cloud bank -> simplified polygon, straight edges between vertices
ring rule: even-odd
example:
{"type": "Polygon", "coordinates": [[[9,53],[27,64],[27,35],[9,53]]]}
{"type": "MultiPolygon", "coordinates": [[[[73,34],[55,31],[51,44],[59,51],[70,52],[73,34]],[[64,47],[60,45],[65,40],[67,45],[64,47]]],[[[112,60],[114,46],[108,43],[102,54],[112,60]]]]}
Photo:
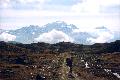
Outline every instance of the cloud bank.
{"type": "Polygon", "coordinates": [[[77,41],[75,40],[78,39],[79,39],[78,43],[80,40],[81,39],[83,43],[83,41],[87,42],[87,44],[102,43],[111,42],[117,40],[119,40],[120,38],[120,32],[118,31],[113,31],[104,26],[99,27],[86,29],[74,29],[72,33],[76,35],[72,35],[75,36],[77,36],[77,38],[73,40],[77,41]]]}
{"type": "MultiPolygon", "coordinates": [[[[99,27],[98,27],[91,29],[85,30],[87,29],[83,30],[85,29],[77,29],[72,32],[74,33],[82,33],[80,32],[89,34],[88,37],[87,35],[85,40],[90,44],[99,43],[103,43],[110,42],[115,40],[120,39],[118,36],[119,34],[119,32],[115,32],[110,30],[107,28],[103,26],[99,27]]],[[[80,36],[81,34],[78,35],[80,36]]],[[[84,35],[83,38],[85,37],[84,35]]]]}
{"type": "Polygon", "coordinates": [[[120,13],[120,0],[68,0],[70,1],[64,0],[0,0],[0,13],[1,11],[0,19],[1,17],[0,24],[0,28],[7,29],[9,28],[4,26],[13,26],[15,26],[10,28],[13,29],[18,26],[22,26],[35,25],[42,25],[47,24],[47,23],[61,20],[66,22],[74,24],[81,28],[81,27],[84,28],[88,29],[88,27],[91,28],[99,26],[106,26],[112,30],[118,30],[120,29],[119,24],[120,26],[120,13]],[[3,26],[1,26],[2,24],[3,26]],[[8,13],[10,14],[7,14],[8,13]]]}
{"type": "Polygon", "coordinates": [[[4,32],[0,34],[0,41],[7,41],[5,42],[10,41],[14,41],[16,38],[16,36],[9,34],[5,32],[4,32]]]}
{"type": "MultiPolygon", "coordinates": [[[[120,6],[120,0],[114,0],[116,1],[112,0],[82,0],[82,2],[80,2],[72,6],[72,10],[76,12],[83,13],[87,13],[98,14],[102,12],[107,12],[104,10],[107,10],[109,6],[110,7],[114,7],[112,6],[117,7],[119,4],[120,6]]],[[[114,8],[111,8],[111,12],[112,10],[114,8]]],[[[117,9],[117,8],[116,7],[116,9],[117,9]]],[[[109,11],[110,11],[110,10],[109,9],[109,11]]],[[[115,10],[115,12],[116,12],[116,11],[115,10]]]]}
{"type": "Polygon", "coordinates": [[[99,35],[95,38],[88,38],[87,41],[93,44],[94,43],[103,43],[108,42],[114,38],[114,34],[113,34],[109,32],[100,32],[96,34],[99,35]]]}
{"type": "Polygon", "coordinates": [[[42,34],[37,38],[34,39],[37,41],[50,43],[56,43],[64,41],[65,42],[73,42],[74,40],[66,34],[64,32],[53,29],[53,30],[47,33],[44,33],[42,34]]]}

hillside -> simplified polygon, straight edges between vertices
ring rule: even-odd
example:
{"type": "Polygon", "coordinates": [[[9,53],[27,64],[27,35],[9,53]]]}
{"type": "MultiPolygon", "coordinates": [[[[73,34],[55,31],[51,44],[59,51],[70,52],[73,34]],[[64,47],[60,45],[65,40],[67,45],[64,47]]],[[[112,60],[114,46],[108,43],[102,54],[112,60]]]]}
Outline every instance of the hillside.
{"type": "Polygon", "coordinates": [[[0,79],[3,80],[119,80],[120,78],[120,40],[117,40],[117,41],[109,43],[98,43],[91,45],[86,45],[78,44],[67,42],[60,42],[55,44],[51,44],[42,42],[28,44],[24,44],[15,42],[5,42],[1,41],[0,44],[0,79]]]}

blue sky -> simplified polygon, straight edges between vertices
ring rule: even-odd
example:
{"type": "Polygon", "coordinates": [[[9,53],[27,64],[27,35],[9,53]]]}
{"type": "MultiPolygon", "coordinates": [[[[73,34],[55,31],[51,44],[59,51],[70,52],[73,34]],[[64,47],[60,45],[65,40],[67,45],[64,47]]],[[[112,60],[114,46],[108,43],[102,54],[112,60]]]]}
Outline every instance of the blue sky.
{"type": "Polygon", "coordinates": [[[14,29],[19,28],[24,26],[35,25],[39,25],[41,26],[48,23],[58,21],[65,21],[65,22],[74,24],[78,27],[83,29],[93,28],[101,26],[105,26],[111,30],[117,31],[115,30],[120,30],[120,0],[0,0],[0,29],[14,29]]]}

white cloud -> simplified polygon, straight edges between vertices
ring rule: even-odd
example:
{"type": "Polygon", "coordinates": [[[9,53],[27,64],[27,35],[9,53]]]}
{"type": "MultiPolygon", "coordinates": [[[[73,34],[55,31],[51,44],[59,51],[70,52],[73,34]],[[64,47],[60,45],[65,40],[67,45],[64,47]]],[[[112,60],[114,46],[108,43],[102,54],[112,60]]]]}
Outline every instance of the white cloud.
{"type": "Polygon", "coordinates": [[[26,7],[29,7],[30,8],[30,7],[38,8],[41,9],[41,7],[43,7],[43,5],[47,2],[51,1],[51,0],[0,0],[0,8],[5,9],[6,8],[12,9],[13,7],[16,8],[15,6],[17,6],[17,9],[19,7],[19,10],[21,8],[21,9],[25,9],[26,7]],[[19,5],[19,6],[18,6],[19,5]]]}
{"type": "Polygon", "coordinates": [[[91,36],[87,37],[86,41],[90,43],[90,44],[97,43],[101,43],[110,42],[114,40],[115,40],[115,35],[117,39],[119,37],[114,34],[114,31],[109,30],[107,27],[96,27],[96,28],[82,29],[77,29],[72,32],[74,33],[76,33],[83,32],[87,33],[92,36],[90,37],[91,36]]]}
{"type": "Polygon", "coordinates": [[[36,2],[41,3],[41,4],[46,2],[51,0],[19,0],[19,2],[24,3],[31,3],[36,2]]]}
{"type": "Polygon", "coordinates": [[[99,0],[99,4],[100,4],[104,6],[109,6],[120,5],[120,0],[99,0]]]}
{"type": "Polygon", "coordinates": [[[115,37],[114,36],[112,33],[108,32],[101,32],[99,33],[97,38],[88,38],[87,41],[89,41],[91,43],[103,43],[107,42],[115,37]]]}
{"type": "MultiPolygon", "coordinates": [[[[14,25],[14,27],[19,26],[27,26],[32,24],[33,25],[39,25],[41,26],[51,22],[58,21],[64,21],[68,23],[76,25],[78,27],[83,29],[84,28],[88,30],[88,29],[100,26],[104,26],[108,27],[112,30],[118,30],[120,29],[119,24],[120,26],[120,14],[118,13],[118,9],[112,10],[115,12],[113,13],[101,13],[99,12],[101,8],[105,10],[102,10],[107,12],[105,8],[103,7],[109,6],[118,5],[120,4],[119,0],[83,0],[83,2],[80,2],[72,6],[67,7],[67,10],[64,9],[64,7],[59,5],[60,6],[60,10],[58,9],[45,9],[46,4],[47,4],[48,7],[52,5],[53,4],[49,4],[45,2],[49,1],[53,1],[51,0],[8,0],[7,4],[9,1],[16,1],[16,3],[11,5],[17,5],[17,1],[21,1],[21,4],[16,7],[15,8],[17,9],[12,9],[12,8],[1,10],[0,16],[1,20],[0,21],[0,25],[4,25],[2,26],[0,26],[1,29],[1,27],[7,29],[8,29],[7,27],[5,28],[4,26],[10,26],[14,25]],[[37,4],[39,8],[40,9],[32,9],[31,10],[31,6],[34,6],[36,8],[37,4]],[[38,1],[38,3],[32,4],[30,4],[35,2],[38,1]],[[22,5],[21,5],[22,3],[22,1],[26,3],[22,5]],[[41,4],[45,4],[45,5],[41,5],[41,4]],[[24,9],[25,7],[27,9],[24,9]],[[22,7],[23,9],[21,9],[22,7]],[[29,7],[30,9],[28,9],[29,7]],[[72,11],[71,9],[72,7],[72,11]],[[27,5],[29,6],[26,6],[27,5]]],[[[0,0],[5,2],[6,0],[0,0]]],[[[55,5],[57,8],[58,6],[57,4],[57,6],[55,5]]],[[[54,3],[54,0],[53,2],[50,3],[54,3]]],[[[111,10],[110,8],[109,10],[111,10]]],[[[69,4],[69,1],[68,2],[69,4]]],[[[66,6],[65,7],[66,9],[66,6]]],[[[108,11],[108,8],[107,9],[108,11]]]]}
{"type": "Polygon", "coordinates": [[[64,41],[67,42],[73,42],[73,39],[66,34],[61,31],[58,31],[54,29],[53,30],[47,33],[45,33],[41,34],[38,38],[35,38],[36,41],[38,41],[50,43],[56,43],[64,41]]]}
{"type": "Polygon", "coordinates": [[[9,41],[13,41],[17,38],[15,37],[17,36],[9,34],[5,32],[4,31],[1,35],[0,33],[0,41],[7,41],[5,42],[9,41]]]}
{"type": "Polygon", "coordinates": [[[99,12],[99,6],[97,2],[97,0],[87,0],[83,1],[81,4],[81,2],[76,4],[77,5],[73,5],[72,8],[73,11],[80,13],[82,12],[83,13],[89,13],[87,12],[91,13],[95,13],[99,12]]]}
{"type": "Polygon", "coordinates": [[[0,8],[6,8],[12,6],[10,4],[10,0],[0,0],[0,8]]]}
{"type": "Polygon", "coordinates": [[[95,14],[99,14],[101,10],[107,7],[112,7],[118,5],[120,5],[120,0],[85,0],[82,2],[80,2],[74,5],[73,5],[71,9],[72,9],[72,11],[79,13],[84,13],[95,14]]]}
{"type": "Polygon", "coordinates": [[[8,3],[15,2],[27,4],[28,3],[34,3],[35,2],[42,3],[47,2],[52,0],[1,0],[0,3],[8,3]]]}

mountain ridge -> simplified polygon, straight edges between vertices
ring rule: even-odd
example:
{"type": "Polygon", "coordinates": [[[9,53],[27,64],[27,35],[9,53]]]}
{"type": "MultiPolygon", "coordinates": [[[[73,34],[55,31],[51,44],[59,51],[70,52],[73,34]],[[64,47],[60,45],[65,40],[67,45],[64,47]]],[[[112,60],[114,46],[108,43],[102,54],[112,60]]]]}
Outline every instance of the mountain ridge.
{"type": "Polygon", "coordinates": [[[89,44],[93,44],[93,42],[95,43],[100,39],[104,39],[99,41],[105,41],[103,42],[109,41],[107,42],[116,41],[112,38],[115,38],[119,40],[120,38],[118,35],[120,35],[120,33],[119,32],[115,33],[112,32],[104,26],[98,27],[95,28],[91,34],[91,32],[83,31],[85,32],[79,31],[79,30],[80,29],[73,24],[68,24],[63,21],[57,21],[55,22],[49,23],[43,26],[31,25],[27,27],[23,27],[19,29],[13,30],[4,30],[0,29],[0,40],[3,41],[1,40],[5,41],[5,40],[9,41],[9,38],[14,36],[15,38],[11,39],[11,40],[22,43],[28,43],[37,42],[41,42],[41,39],[44,40],[44,39],[53,40],[50,42],[55,43],[56,43],[60,40],[64,40],[67,39],[66,41],[68,41],[68,39],[74,39],[73,40],[74,43],[89,44]],[[59,38],[57,40],[55,36],[58,36],[59,34],[59,38]],[[78,30],[78,31],[79,32],[75,32],[75,30],[78,30]],[[36,38],[40,39],[36,41],[36,38]],[[58,33],[53,33],[56,31],[58,33]],[[57,34],[55,35],[53,37],[53,34],[57,34]],[[47,36],[50,36],[49,39],[47,36]],[[44,36],[45,34],[46,36],[44,36]],[[107,36],[108,35],[110,36],[107,36]],[[115,37],[112,37],[113,36],[115,37]],[[104,40],[105,39],[107,40],[104,40]]]}

